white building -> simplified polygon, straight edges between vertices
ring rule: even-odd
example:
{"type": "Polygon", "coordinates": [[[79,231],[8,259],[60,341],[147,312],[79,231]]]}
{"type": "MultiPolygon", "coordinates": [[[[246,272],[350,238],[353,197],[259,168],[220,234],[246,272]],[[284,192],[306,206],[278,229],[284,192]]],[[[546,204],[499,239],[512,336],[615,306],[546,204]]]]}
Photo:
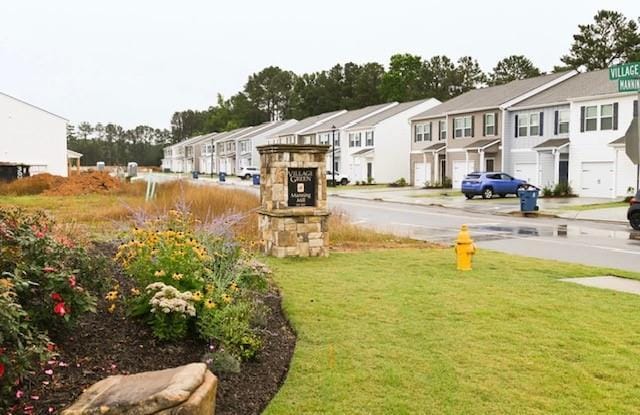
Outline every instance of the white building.
{"type": "Polygon", "coordinates": [[[439,100],[431,98],[422,100],[402,103],[394,103],[383,110],[363,119],[346,129],[341,138],[341,159],[344,166],[342,174],[346,174],[352,182],[374,180],[379,183],[390,183],[402,178],[408,181],[410,177],[411,131],[411,125],[410,118],[439,104],[439,100]]]}
{"type": "Polygon", "coordinates": [[[0,93],[0,164],[6,166],[14,164],[20,164],[30,166],[30,173],[34,174],[43,172],[66,177],[68,173],[66,135],[67,119],[8,95],[0,93]]]}

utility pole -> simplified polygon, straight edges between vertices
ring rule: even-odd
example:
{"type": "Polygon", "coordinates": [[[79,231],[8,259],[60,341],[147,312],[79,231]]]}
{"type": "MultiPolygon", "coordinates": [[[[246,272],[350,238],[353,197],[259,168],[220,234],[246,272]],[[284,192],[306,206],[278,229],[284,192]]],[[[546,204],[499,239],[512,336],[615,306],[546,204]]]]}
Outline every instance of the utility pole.
{"type": "Polygon", "coordinates": [[[336,129],[335,125],[332,125],[332,176],[332,187],[336,187],[335,174],[335,135],[336,129]]]}

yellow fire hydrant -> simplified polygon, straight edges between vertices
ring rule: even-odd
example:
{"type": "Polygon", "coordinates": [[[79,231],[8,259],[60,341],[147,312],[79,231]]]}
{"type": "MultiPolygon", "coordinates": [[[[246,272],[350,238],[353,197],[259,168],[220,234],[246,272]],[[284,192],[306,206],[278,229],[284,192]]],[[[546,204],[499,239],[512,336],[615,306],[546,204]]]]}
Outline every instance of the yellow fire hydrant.
{"type": "Polygon", "coordinates": [[[457,238],[455,250],[457,259],[457,270],[464,271],[468,271],[472,270],[472,256],[475,254],[476,248],[470,236],[467,225],[462,225],[462,226],[457,238]]]}

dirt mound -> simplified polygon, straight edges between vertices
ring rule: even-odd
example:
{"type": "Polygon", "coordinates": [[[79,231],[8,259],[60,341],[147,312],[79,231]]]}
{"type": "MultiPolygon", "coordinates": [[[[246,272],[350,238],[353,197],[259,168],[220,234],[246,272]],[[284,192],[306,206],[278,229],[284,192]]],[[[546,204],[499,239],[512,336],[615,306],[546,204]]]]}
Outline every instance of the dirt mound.
{"type": "Polygon", "coordinates": [[[115,178],[104,172],[84,172],[79,174],[73,175],[65,179],[58,185],[50,188],[42,193],[48,195],[65,196],[98,193],[105,193],[119,189],[121,185],[119,179],[115,178]]]}
{"type": "Polygon", "coordinates": [[[119,190],[124,185],[119,179],[115,178],[104,172],[99,172],[91,171],[72,175],[66,178],[61,176],[57,176],[46,173],[39,174],[7,183],[0,183],[0,195],[13,195],[17,196],[42,194],[47,195],[62,196],[79,195],[97,193],[106,193],[119,190]]]}

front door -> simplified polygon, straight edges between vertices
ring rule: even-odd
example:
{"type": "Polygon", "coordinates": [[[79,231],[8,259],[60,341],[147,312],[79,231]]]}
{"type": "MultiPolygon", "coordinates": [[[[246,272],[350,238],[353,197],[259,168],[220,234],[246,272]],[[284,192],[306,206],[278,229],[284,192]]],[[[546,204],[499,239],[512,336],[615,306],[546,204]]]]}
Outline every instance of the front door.
{"type": "Polygon", "coordinates": [[[488,172],[493,172],[494,170],[494,159],[490,158],[486,158],[488,159],[485,159],[485,171],[488,172]]]}
{"type": "Polygon", "coordinates": [[[367,180],[370,181],[373,179],[373,167],[372,162],[367,162],[367,180]]]}
{"type": "Polygon", "coordinates": [[[568,178],[569,162],[568,160],[560,160],[559,165],[559,182],[566,183],[568,182],[568,178]]]}
{"type": "Polygon", "coordinates": [[[440,162],[440,182],[444,187],[446,175],[446,159],[441,159],[440,162]]]}

